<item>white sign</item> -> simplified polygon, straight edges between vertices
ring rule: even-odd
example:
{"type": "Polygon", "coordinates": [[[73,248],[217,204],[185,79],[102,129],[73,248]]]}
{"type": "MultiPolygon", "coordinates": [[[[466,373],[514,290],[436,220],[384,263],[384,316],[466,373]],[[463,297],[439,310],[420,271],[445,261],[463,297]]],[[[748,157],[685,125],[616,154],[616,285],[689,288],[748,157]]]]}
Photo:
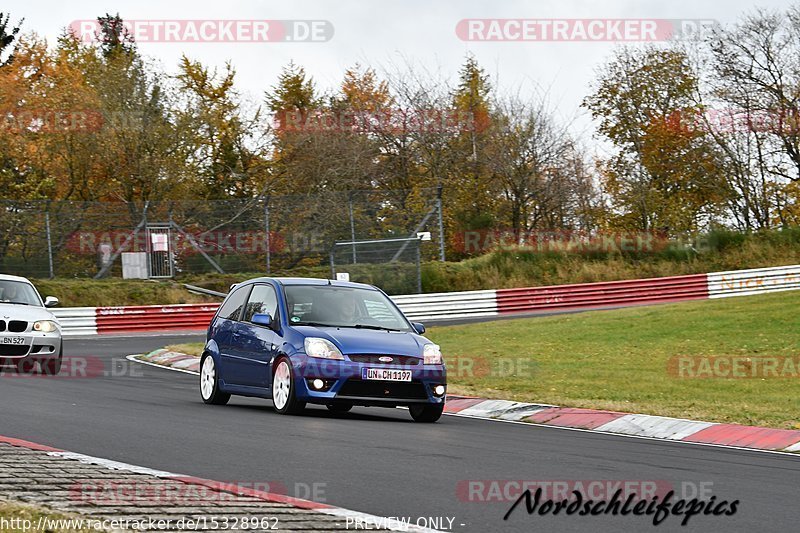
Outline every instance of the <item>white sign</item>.
{"type": "Polygon", "coordinates": [[[345,272],[339,272],[341,273],[336,273],[336,280],[339,281],[349,282],[350,278],[349,273],[345,272]]]}
{"type": "Polygon", "coordinates": [[[417,238],[423,241],[432,241],[431,232],[418,232],[417,234],[417,238]]]}
{"type": "Polygon", "coordinates": [[[154,252],[167,252],[169,248],[168,247],[168,234],[164,233],[160,234],[153,233],[155,234],[151,234],[152,250],[154,252]]]}

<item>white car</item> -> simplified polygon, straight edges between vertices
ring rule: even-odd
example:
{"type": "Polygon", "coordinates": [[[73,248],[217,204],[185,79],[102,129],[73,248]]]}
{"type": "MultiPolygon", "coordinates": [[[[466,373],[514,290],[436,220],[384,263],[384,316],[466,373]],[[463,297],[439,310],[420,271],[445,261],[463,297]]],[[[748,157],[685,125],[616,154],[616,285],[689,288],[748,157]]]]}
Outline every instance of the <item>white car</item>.
{"type": "Polygon", "coordinates": [[[19,372],[30,373],[35,371],[37,362],[41,373],[54,376],[60,372],[63,357],[61,328],[56,318],[47,308],[58,304],[58,298],[48,297],[43,301],[40,295],[30,281],[22,277],[0,274],[0,364],[15,363],[19,372]]]}

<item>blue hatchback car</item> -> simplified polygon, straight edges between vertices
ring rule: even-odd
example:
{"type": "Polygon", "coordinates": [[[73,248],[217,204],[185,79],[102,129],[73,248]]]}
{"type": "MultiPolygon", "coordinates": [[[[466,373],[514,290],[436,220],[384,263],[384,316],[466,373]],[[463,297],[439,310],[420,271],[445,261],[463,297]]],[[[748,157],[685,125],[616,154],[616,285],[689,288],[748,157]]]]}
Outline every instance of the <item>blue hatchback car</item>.
{"type": "Polygon", "coordinates": [[[418,422],[435,422],[442,416],[446,393],[446,370],[439,347],[422,336],[425,330],[422,324],[410,322],[384,292],[370,285],[318,279],[294,278],[257,278],[235,285],[222,304],[210,325],[200,367],[201,398],[207,404],[226,404],[232,395],[271,398],[277,412],[283,414],[299,413],[308,403],[325,405],[334,412],[347,412],[355,405],[391,407],[407,406],[413,419],[418,422]]]}

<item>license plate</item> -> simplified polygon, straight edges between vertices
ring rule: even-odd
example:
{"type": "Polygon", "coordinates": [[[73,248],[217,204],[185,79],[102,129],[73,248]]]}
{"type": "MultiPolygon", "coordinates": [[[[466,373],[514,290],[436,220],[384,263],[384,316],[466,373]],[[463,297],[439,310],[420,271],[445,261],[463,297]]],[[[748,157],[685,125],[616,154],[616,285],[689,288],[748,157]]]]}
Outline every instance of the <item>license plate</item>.
{"type": "Polygon", "coordinates": [[[380,369],[374,368],[362,368],[362,380],[369,380],[393,381],[410,382],[412,379],[412,372],[407,370],[380,369]]]}
{"type": "Polygon", "coordinates": [[[21,345],[25,344],[25,337],[2,337],[0,340],[0,344],[13,345],[21,345]]]}

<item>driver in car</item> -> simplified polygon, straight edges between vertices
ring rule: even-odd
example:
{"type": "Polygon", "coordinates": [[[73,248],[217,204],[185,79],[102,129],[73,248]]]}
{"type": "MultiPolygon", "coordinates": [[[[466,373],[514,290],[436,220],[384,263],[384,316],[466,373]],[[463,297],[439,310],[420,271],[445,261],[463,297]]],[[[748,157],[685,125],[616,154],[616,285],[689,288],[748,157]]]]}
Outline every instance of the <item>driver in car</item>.
{"type": "Polygon", "coordinates": [[[4,287],[3,286],[2,297],[2,302],[14,302],[17,297],[17,290],[14,284],[10,284],[4,287]]]}

